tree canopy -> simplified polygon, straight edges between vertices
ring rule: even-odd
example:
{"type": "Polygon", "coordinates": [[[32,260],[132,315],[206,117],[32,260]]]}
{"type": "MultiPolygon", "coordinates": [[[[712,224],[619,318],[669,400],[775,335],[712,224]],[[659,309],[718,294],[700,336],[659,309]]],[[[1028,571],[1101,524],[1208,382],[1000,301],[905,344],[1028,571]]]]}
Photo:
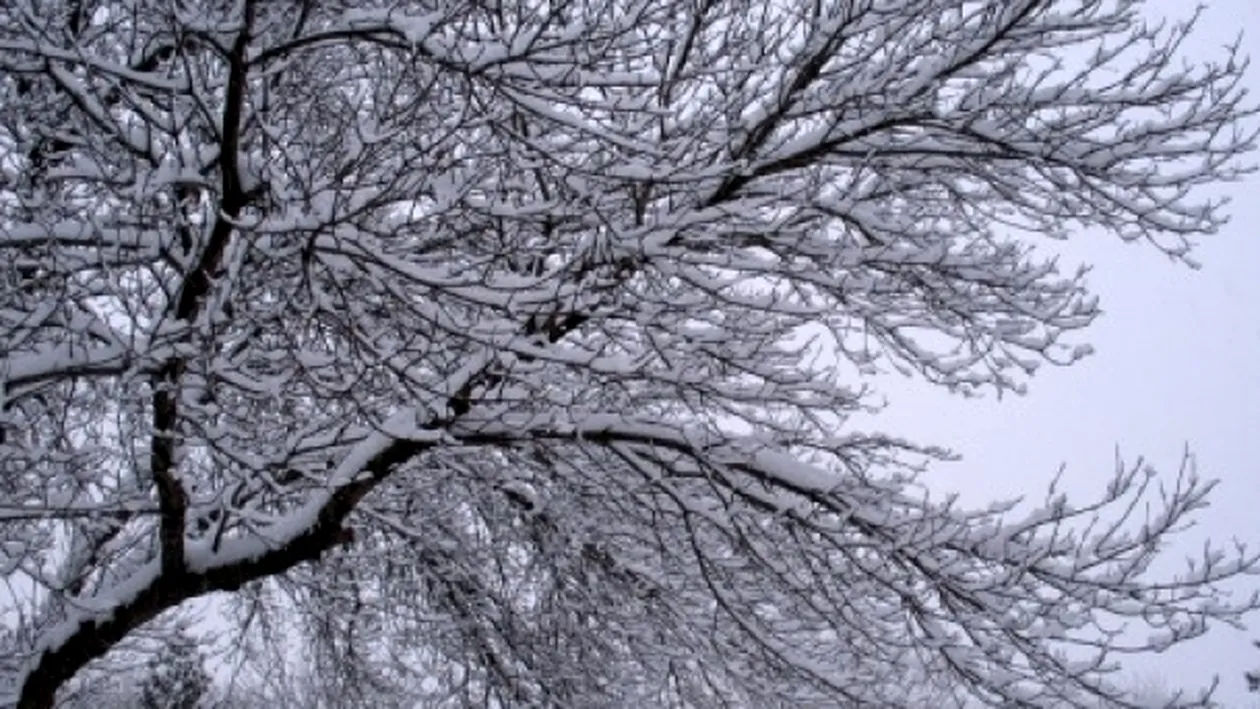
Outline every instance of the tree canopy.
{"type": "Polygon", "coordinates": [[[1230,597],[1227,581],[1258,569],[1252,551],[1207,549],[1176,577],[1148,569],[1212,489],[1188,461],[1173,478],[1155,478],[1143,464],[1117,466],[1094,501],[1069,501],[1052,488],[1035,510],[1004,503],[973,510],[929,492],[919,472],[947,452],[849,421],[870,406],[869,375],[896,369],[963,394],[1021,391],[1040,364],[1069,365],[1089,353],[1082,333],[1100,312],[1080,272],[1064,272],[1037,244],[1095,229],[1188,259],[1190,242],[1224,224],[1224,207],[1203,189],[1241,175],[1254,138],[1237,49],[1191,59],[1179,50],[1195,23],[1153,25],[1138,0],[630,0],[7,0],[0,7],[0,563],[7,586],[0,643],[0,705],[49,708],[67,681],[188,601],[221,591],[243,638],[271,621],[270,637],[302,643],[320,679],[365,707],[405,685],[429,706],[919,706],[927,694],[997,706],[1125,706],[1108,673],[1117,657],[1195,638],[1212,622],[1238,623],[1257,601],[1230,597]]]}

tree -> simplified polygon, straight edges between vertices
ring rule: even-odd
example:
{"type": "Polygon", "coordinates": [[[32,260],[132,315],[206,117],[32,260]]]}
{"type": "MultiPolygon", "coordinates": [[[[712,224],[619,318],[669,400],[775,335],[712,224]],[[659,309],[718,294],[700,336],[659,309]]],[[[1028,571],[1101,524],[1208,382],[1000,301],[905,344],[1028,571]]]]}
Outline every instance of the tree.
{"type": "Polygon", "coordinates": [[[1183,692],[1170,687],[1168,682],[1160,675],[1147,675],[1132,676],[1126,683],[1129,689],[1127,698],[1137,706],[1146,709],[1159,709],[1170,706],[1177,706],[1179,701],[1184,701],[1183,692]]]}
{"type": "MultiPolygon", "coordinates": [[[[1251,670],[1244,673],[1244,678],[1247,685],[1248,691],[1253,693],[1260,692],[1260,670],[1251,670]]],[[[1253,641],[1253,645],[1260,649],[1260,641],[1253,641]]]]}
{"type": "Polygon", "coordinates": [[[103,707],[133,707],[140,709],[229,709],[215,702],[216,687],[205,667],[207,658],[198,642],[187,630],[186,620],[166,618],[176,622],[147,625],[142,632],[128,637],[125,642],[111,649],[107,659],[91,663],[61,688],[57,704],[60,709],[99,709],[103,707]]]}
{"type": "Polygon", "coordinates": [[[143,709],[198,709],[204,697],[208,697],[212,688],[212,680],[204,666],[204,659],[198,650],[195,641],[184,633],[176,633],[150,661],[147,674],[141,687],[139,706],[143,709]]]}
{"type": "Polygon", "coordinates": [[[987,705],[1123,706],[1107,675],[1115,654],[1159,649],[1203,633],[1210,621],[1238,622],[1257,602],[1228,598],[1226,581],[1258,569],[1253,553],[1211,551],[1175,579],[1147,568],[1211,489],[1187,461],[1170,486],[1157,485],[1145,465],[1120,466],[1098,500],[1073,505],[1052,489],[1036,511],[1005,504],[972,511],[927,495],[917,473],[947,452],[847,423],[870,403],[864,377],[893,367],[962,393],[1021,390],[1039,363],[1070,365],[1088,352],[1077,336],[1099,312],[1083,280],[1034,251],[1039,241],[1095,227],[1187,260],[1190,241],[1224,223],[1222,207],[1199,189],[1238,177],[1253,141],[1236,48],[1214,61],[1188,61],[1178,49],[1194,24],[1149,26],[1137,0],[818,0],[814,3],[398,0],[10,0],[0,8],[0,361],[1,566],[12,589],[0,694],[24,709],[52,706],[59,686],[133,633],[188,600],[223,591],[244,632],[281,621],[349,706],[421,686],[435,706],[901,706],[936,684],[987,705]],[[1155,631],[1133,646],[1111,631],[1118,622],[1155,631]]]}

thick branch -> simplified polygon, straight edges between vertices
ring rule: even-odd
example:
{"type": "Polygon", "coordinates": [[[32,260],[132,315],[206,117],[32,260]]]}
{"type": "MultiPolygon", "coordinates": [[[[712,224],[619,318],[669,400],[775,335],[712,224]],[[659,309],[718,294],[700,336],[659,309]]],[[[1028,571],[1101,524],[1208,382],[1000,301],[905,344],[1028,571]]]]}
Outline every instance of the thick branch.
{"type": "Polygon", "coordinates": [[[44,651],[25,676],[17,707],[21,709],[52,709],[58,688],[88,662],[104,653],[132,631],[188,599],[215,591],[233,591],[252,581],[283,573],[298,564],[316,559],[326,550],[342,541],[345,535],[333,510],[339,509],[341,505],[331,505],[315,525],[282,546],[253,557],[203,571],[167,575],[155,564],[137,574],[152,574],[152,580],[132,597],[122,602],[109,613],[72,622],[64,635],[49,634],[61,642],[44,651]]]}
{"type": "MultiPolygon", "coordinates": [[[[221,194],[220,212],[211,231],[207,246],[185,280],[174,305],[174,318],[181,322],[192,322],[211,285],[211,275],[219,268],[233,233],[233,221],[245,206],[248,197],[242,188],[239,173],[238,157],[247,70],[246,55],[251,25],[253,2],[247,2],[245,23],[232,48],[229,58],[229,74],[223,113],[223,136],[220,154],[221,194]]],[[[164,575],[179,575],[184,561],[184,542],[188,501],[187,493],[178,478],[179,412],[180,383],[187,363],[182,357],[171,357],[156,378],[152,400],[153,430],[150,458],[150,470],[158,493],[161,512],[160,535],[164,575]]]]}

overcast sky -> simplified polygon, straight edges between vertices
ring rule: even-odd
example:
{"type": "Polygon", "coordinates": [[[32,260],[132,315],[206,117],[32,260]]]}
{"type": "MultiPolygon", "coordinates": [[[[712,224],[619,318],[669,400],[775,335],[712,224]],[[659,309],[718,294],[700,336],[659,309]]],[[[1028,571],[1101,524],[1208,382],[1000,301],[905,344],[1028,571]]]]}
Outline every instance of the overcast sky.
{"type": "MultiPolygon", "coordinates": [[[[1061,463],[1066,465],[1070,494],[1097,495],[1113,470],[1116,447],[1127,460],[1141,455],[1167,475],[1175,474],[1186,445],[1195,453],[1201,476],[1221,479],[1209,508],[1174,556],[1200,552],[1203,538],[1248,540],[1260,546],[1260,175],[1223,190],[1235,200],[1228,208],[1233,220],[1218,236],[1203,240],[1194,254],[1203,267],[1198,272],[1173,263],[1149,246],[1124,244],[1093,233],[1082,234],[1067,252],[1095,266],[1089,282],[1101,298],[1104,314],[1086,337],[1097,353],[1069,369],[1044,369],[1032,380],[1028,396],[966,401],[921,386],[884,388],[891,406],[879,418],[881,429],[955,449],[965,460],[935,468],[926,479],[934,490],[956,490],[973,503],[1024,492],[1038,496],[1061,463]]],[[[1255,618],[1251,635],[1220,626],[1204,638],[1134,669],[1139,674],[1159,674],[1169,685],[1200,686],[1220,672],[1222,685],[1216,696],[1228,707],[1260,706],[1260,695],[1246,695],[1242,671],[1260,666],[1260,651],[1249,645],[1252,637],[1260,640],[1260,618],[1255,618]]],[[[1195,57],[1221,56],[1221,46],[1244,32],[1243,49],[1257,63],[1249,71],[1250,104],[1260,103],[1260,0],[1210,0],[1193,44],[1185,48],[1195,57]]],[[[1187,17],[1194,5],[1187,0],[1147,0],[1151,17],[1187,17]]],[[[1260,577],[1249,586],[1260,591],[1260,577]]]]}

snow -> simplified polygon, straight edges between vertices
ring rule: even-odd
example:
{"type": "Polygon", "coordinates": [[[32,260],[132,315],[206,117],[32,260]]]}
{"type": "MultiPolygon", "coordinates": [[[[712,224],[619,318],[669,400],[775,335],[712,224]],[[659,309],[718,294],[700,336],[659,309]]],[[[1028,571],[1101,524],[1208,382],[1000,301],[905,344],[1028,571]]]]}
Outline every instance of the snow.
{"type": "Polygon", "coordinates": [[[774,450],[762,449],[755,453],[753,459],[758,468],[771,479],[797,492],[827,494],[839,483],[839,478],[833,473],[802,462],[797,459],[774,450]]]}
{"type": "Polygon", "coordinates": [[[23,387],[48,379],[79,372],[89,372],[98,368],[121,369],[127,363],[128,351],[121,345],[102,347],[86,347],[79,345],[50,345],[32,353],[12,354],[0,360],[0,382],[7,388],[23,387]]]}
{"type": "Polygon", "coordinates": [[[45,653],[61,647],[86,626],[110,619],[115,611],[131,603],[160,577],[160,562],[155,560],[130,576],[126,580],[111,587],[107,592],[84,599],[78,599],[69,609],[68,618],[41,632],[37,642],[33,645],[31,656],[19,673],[15,684],[19,687],[24,683],[24,677],[37,666],[45,653]]]}
{"type": "Polygon", "coordinates": [[[33,245],[50,241],[59,242],[68,246],[99,246],[107,249],[138,250],[140,255],[151,254],[156,255],[166,240],[158,231],[105,226],[82,221],[60,221],[50,224],[20,223],[0,226],[0,248],[33,245]]]}
{"type": "Polygon", "coordinates": [[[443,11],[419,15],[407,15],[391,12],[389,20],[392,27],[401,34],[408,43],[414,45],[419,45],[434,32],[435,28],[445,19],[448,13],[443,11]]]}
{"type": "MultiPolygon", "coordinates": [[[[28,253],[55,288],[37,304],[12,289],[0,295],[0,361],[7,416],[21,428],[0,453],[34,472],[16,477],[21,503],[0,507],[2,568],[91,560],[99,594],[71,599],[67,617],[36,607],[36,658],[160,583],[157,560],[132,569],[152,548],[152,500],[102,483],[88,497],[101,510],[137,513],[124,534],[97,547],[73,536],[81,486],[122,469],[140,479],[150,423],[146,367],[179,357],[180,468],[199,511],[226,510],[235,524],[220,540],[189,536],[186,565],[199,574],[256,560],[328,523],[329,503],[378,484],[382,454],[401,450],[426,456],[355,508],[358,523],[440,549],[472,580],[499,560],[560,577],[575,549],[604,548],[613,567],[654,582],[682,637],[715,638],[725,655],[695,643],[696,662],[754,668],[763,650],[795,669],[789,690],[866,691],[854,704],[897,704],[859,681],[896,671],[908,652],[959,662],[988,692],[1039,700],[1035,671],[1063,680],[1050,658],[1106,614],[1144,620],[1198,613],[1228,620],[1241,609],[1212,602],[1215,582],[1253,567],[1205,553],[1214,568],[1161,584],[1142,580],[1158,541],[1202,503],[1193,482],[1168,494],[1166,508],[1121,528],[1070,530],[1077,507],[1055,496],[1020,517],[1007,505],[971,512],[927,498],[908,459],[945,456],[888,435],[849,432],[865,398],[850,378],[886,362],[958,391],[1019,389],[1038,365],[1083,357],[1088,347],[1063,341],[1099,313],[1079,275],[1064,275],[1003,235],[1063,235],[1086,223],[1126,236],[1210,232],[1220,215],[1189,197],[1189,187],[1223,177],[1229,122],[1203,99],[1221,97],[1174,72],[1122,87],[1047,75],[1027,86],[966,59],[995,40],[1003,66],[1040,54],[1046,34],[1071,45],[1074,23],[1108,25],[1103,2],[1069,17],[997,1],[907,13],[895,2],[848,4],[823,20],[765,3],[756,23],[721,1],[687,19],[665,2],[563,7],[563,16],[505,12],[491,31],[480,14],[319,8],[302,38],[259,32],[249,52],[277,60],[257,69],[238,161],[246,185],[267,186],[266,195],[230,221],[238,229],[204,306],[188,323],[163,318],[204,243],[177,244],[171,224],[227,218],[207,188],[181,213],[169,204],[174,185],[215,188],[223,84],[175,60],[148,74],[117,63],[155,38],[187,32],[227,44],[242,22],[187,7],[139,22],[113,12],[90,41],[46,42],[26,19],[0,39],[0,53],[61,87],[35,97],[48,115],[30,116],[17,104],[0,142],[11,175],[24,171],[21,142],[36,134],[73,137],[48,179],[62,185],[29,211],[61,215],[48,223],[15,222],[18,188],[0,182],[0,255],[28,253]],[[382,72],[329,62],[289,83],[318,46],[381,61],[382,72]],[[570,332],[537,334],[539,318],[582,323],[570,332]],[[316,97],[348,108],[307,122],[316,97]],[[791,84],[822,50],[835,51],[806,82],[791,84]],[[503,491],[530,502],[534,516],[501,507],[503,491]],[[866,634],[887,657],[841,645],[866,634]],[[120,334],[83,313],[117,313],[120,334]],[[783,344],[808,326],[818,344],[783,344]],[[1023,633],[1031,646],[1003,644],[1002,632],[1023,633]],[[917,626],[904,617],[912,600],[926,616],[917,626]],[[127,83],[125,103],[100,89],[127,83]],[[516,272],[531,257],[546,265],[536,273],[516,272]],[[1018,25],[997,42],[998,19],[1018,25]],[[695,39],[689,66],[676,49],[695,39]],[[58,528],[47,545],[30,531],[58,528]]],[[[1153,650],[1201,626],[1186,623],[1150,640],[1153,650]]],[[[1109,503],[1128,505],[1132,491],[1119,480],[1109,503]]],[[[769,688],[782,677],[754,671],[769,688]]]]}

